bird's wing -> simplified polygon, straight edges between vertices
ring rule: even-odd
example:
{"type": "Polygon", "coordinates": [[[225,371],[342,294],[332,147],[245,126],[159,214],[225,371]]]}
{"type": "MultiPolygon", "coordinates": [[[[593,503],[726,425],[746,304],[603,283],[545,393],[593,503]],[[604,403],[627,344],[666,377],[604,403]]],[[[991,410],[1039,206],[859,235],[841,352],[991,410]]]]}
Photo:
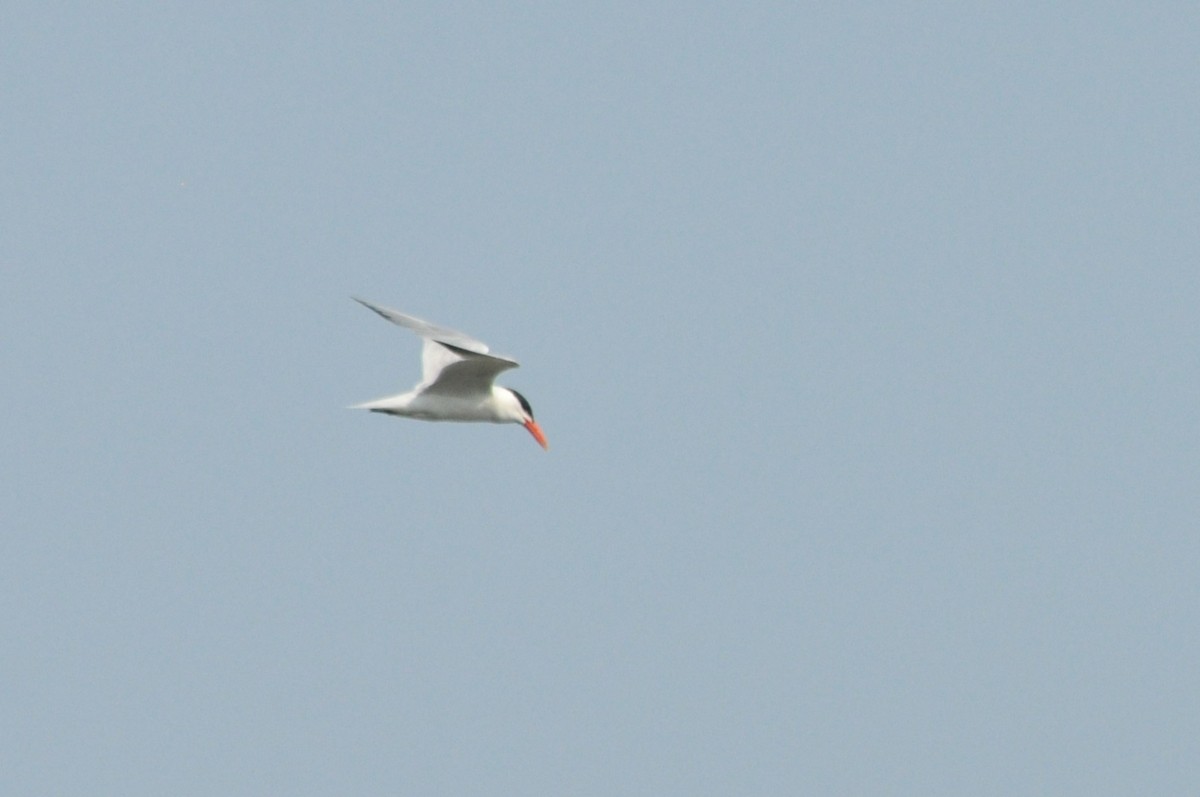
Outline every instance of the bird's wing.
{"type": "Polygon", "coordinates": [[[353,297],[357,301],[389,321],[412,330],[424,338],[422,358],[422,380],[416,389],[430,392],[463,395],[473,393],[489,393],[495,377],[504,370],[518,367],[518,363],[512,359],[490,354],[488,345],[463,333],[435,325],[418,318],[353,297]]]}
{"type": "Polygon", "coordinates": [[[518,363],[510,359],[488,354],[481,354],[446,343],[427,338],[424,343],[423,362],[423,379],[419,389],[427,393],[439,393],[460,396],[476,394],[490,394],[493,383],[497,375],[506,370],[518,367],[518,363]]]}
{"type": "Polygon", "coordinates": [[[489,353],[489,348],[486,344],[458,331],[438,326],[401,312],[373,304],[357,297],[351,298],[388,320],[398,325],[412,330],[424,338],[446,343],[469,352],[484,354],[489,353]]]}

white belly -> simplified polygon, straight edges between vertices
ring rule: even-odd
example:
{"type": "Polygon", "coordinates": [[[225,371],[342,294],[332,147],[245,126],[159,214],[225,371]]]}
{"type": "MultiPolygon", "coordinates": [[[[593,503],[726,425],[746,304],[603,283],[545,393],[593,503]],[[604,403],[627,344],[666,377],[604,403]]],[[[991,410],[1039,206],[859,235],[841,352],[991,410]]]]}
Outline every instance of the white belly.
{"type": "Polygon", "coordinates": [[[497,413],[494,403],[488,400],[491,397],[467,398],[422,393],[417,395],[407,394],[366,403],[362,408],[399,416],[432,421],[483,422],[503,423],[497,413]]]}

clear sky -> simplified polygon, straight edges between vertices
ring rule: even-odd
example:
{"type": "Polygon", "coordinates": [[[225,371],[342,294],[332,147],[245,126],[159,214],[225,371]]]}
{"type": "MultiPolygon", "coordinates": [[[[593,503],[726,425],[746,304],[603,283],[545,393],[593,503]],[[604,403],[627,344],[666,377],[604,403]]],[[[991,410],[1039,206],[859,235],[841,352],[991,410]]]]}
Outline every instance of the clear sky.
{"type": "Polygon", "coordinates": [[[15,795],[1065,795],[1192,794],[1200,792],[1200,357],[1200,68],[1194,3],[81,4],[16,1],[0,26],[0,368],[4,431],[0,467],[0,793],[15,795]],[[518,426],[431,424],[348,411],[345,406],[407,388],[419,377],[420,341],[350,301],[351,293],[474,334],[523,364],[500,380],[528,396],[552,446],[547,454],[518,426]]]}

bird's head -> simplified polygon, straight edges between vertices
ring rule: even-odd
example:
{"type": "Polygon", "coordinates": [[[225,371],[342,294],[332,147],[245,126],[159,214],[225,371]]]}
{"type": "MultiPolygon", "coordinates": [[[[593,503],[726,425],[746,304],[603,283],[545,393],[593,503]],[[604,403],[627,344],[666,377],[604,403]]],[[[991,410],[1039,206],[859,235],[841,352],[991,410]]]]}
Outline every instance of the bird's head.
{"type": "Polygon", "coordinates": [[[541,429],[534,419],[534,415],[531,406],[525,397],[515,390],[507,388],[499,388],[499,392],[506,396],[507,400],[502,401],[502,407],[512,421],[523,425],[543,448],[548,450],[548,443],[541,429]]]}

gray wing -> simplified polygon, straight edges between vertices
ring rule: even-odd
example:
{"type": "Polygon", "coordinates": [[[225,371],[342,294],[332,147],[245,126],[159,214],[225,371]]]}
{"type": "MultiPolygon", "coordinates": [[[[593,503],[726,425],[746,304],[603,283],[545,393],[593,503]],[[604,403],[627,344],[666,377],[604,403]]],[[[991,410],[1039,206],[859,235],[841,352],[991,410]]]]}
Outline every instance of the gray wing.
{"type": "Polygon", "coordinates": [[[452,394],[489,393],[497,375],[505,370],[518,367],[518,363],[512,359],[491,354],[486,344],[458,331],[438,326],[415,317],[353,297],[357,301],[389,321],[412,330],[424,338],[422,358],[422,381],[416,388],[427,392],[452,394]]]}
{"type": "Polygon", "coordinates": [[[519,366],[515,361],[494,355],[478,353],[427,337],[424,342],[423,361],[423,379],[418,389],[431,393],[443,393],[462,396],[473,394],[489,394],[497,374],[519,366]]]}
{"type": "Polygon", "coordinates": [[[393,323],[410,329],[425,338],[445,343],[470,352],[486,354],[490,351],[486,344],[458,331],[438,326],[401,312],[373,304],[357,297],[351,298],[393,323]]]}

